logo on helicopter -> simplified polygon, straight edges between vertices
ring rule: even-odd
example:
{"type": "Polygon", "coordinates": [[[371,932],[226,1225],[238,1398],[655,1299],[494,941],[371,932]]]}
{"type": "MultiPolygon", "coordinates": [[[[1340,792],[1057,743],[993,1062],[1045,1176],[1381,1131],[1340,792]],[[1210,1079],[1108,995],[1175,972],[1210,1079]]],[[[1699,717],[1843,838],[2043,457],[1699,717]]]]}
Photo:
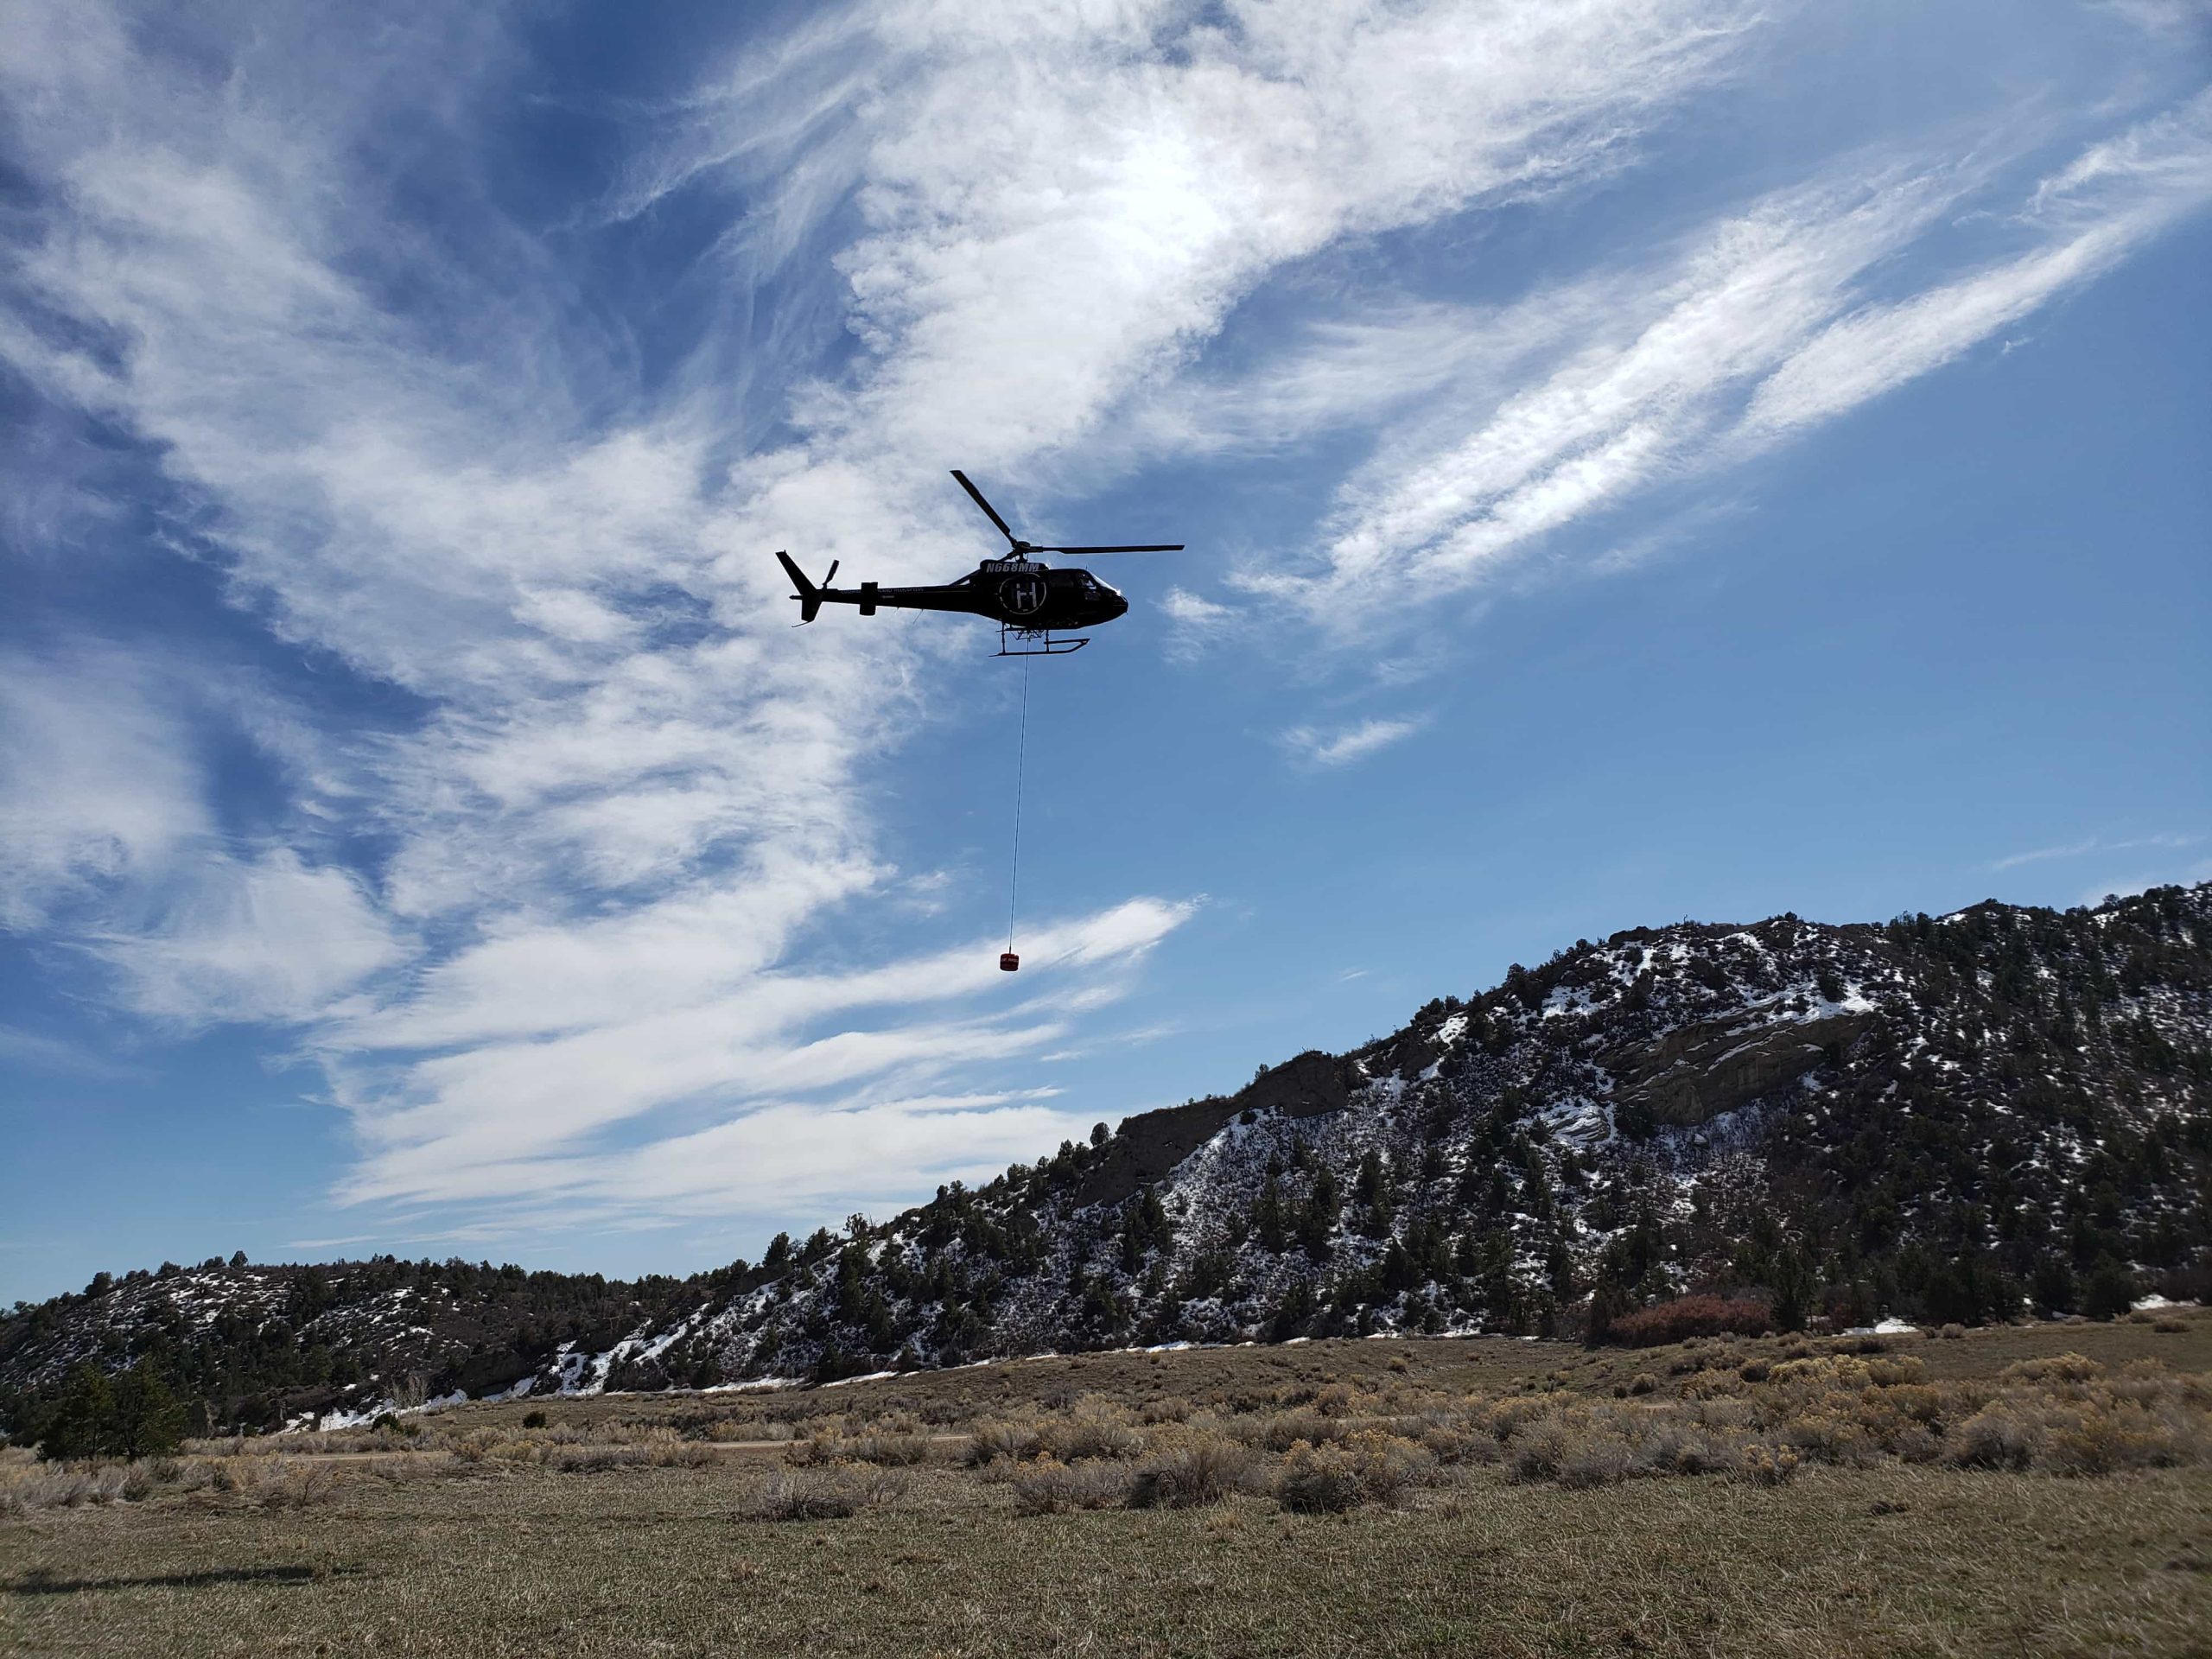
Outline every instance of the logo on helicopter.
{"type": "Polygon", "coordinates": [[[1041,575],[1028,574],[1007,577],[999,586],[999,598],[1008,613],[1014,615],[1027,615],[1034,613],[1044,606],[1047,594],[1046,582],[1041,575]]]}

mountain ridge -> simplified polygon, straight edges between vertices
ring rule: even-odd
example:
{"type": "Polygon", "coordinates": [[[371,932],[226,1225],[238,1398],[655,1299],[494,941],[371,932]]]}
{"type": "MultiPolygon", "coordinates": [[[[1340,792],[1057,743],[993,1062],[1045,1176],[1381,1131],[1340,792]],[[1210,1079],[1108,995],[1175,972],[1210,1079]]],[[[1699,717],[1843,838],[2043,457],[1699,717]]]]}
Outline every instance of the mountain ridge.
{"type": "Polygon", "coordinates": [[[1703,1291],[1779,1323],[1862,1321],[1881,1313],[1963,1322],[2101,1306],[2146,1287],[2201,1295],[2212,1271],[2212,883],[2063,912],[1986,902],[1946,916],[1828,926],[1786,914],[1755,923],[1637,927],[1576,944],[1469,999],[1436,998],[1395,1032],[1338,1056],[1307,1050],[1235,1090],[1135,1116],[972,1190],[957,1184],[891,1220],[772,1243],[762,1262],[632,1283],[452,1262],[255,1267],[238,1261],[127,1275],[0,1319],[0,1416],[28,1421],[73,1365],[155,1360],[219,1422],[258,1426],[462,1393],[691,1387],[955,1363],[1035,1351],[1378,1332],[1605,1333],[1636,1309],[1703,1291]]]}

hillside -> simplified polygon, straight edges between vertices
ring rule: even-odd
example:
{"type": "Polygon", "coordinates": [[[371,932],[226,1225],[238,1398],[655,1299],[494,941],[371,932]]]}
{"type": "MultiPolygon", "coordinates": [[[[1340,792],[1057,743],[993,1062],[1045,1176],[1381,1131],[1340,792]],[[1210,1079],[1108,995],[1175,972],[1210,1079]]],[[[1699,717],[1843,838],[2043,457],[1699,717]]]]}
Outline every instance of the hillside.
{"type": "Polygon", "coordinates": [[[760,1264],[633,1285],[452,1262],[165,1269],[17,1312],[0,1325],[0,1389],[35,1397],[86,1358],[114,1367],[150,1352],[221,1421],[268,1423],[296,1413],[423,1395],[700,1386],[764,1376],[820,1377],[1046,1351],[1387,1332],[1606,1332],[1644,1306],[1710,1292],[1780,1323],[1861,1324],[1880,1314],[1968,1325],[2034,1311],[2108,1313],[2145,1290],[2198,1295],[2212,1275],[2212,887],[2168,888],[2065,913],[1986,903],[1951,916],[1832,927],[1784,916],[1747,926],[1687,924],[1580,943],[1477,997],[1430,1002],[1401,1031],[1346,1055],[1300,1054],[1237,1092],[1132,1118],[973,1190],[955,1188],[887,1223],[774,1243],[760,1264]]]}

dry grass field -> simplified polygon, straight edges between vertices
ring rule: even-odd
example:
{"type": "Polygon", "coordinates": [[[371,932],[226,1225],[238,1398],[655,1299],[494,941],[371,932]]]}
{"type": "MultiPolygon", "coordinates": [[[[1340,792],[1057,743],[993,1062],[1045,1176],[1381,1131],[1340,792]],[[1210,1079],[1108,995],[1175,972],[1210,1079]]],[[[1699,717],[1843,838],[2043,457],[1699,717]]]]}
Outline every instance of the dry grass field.
{"type": "Polygon", "coordinates": [[[1629,1352],[1502,1340],[1335,1343],[1039,1360],[782,1394],[632,1396],[459,1408],[378,1429],[194,1445],[183,1456],[126,1466],[61,1468],[0,1452],[0,1651],[41,1654],[745,1655],[2107,1655],[2212,1652],[2212,1315],[1882,1340],[1716,1340],[1629,1352]]]}

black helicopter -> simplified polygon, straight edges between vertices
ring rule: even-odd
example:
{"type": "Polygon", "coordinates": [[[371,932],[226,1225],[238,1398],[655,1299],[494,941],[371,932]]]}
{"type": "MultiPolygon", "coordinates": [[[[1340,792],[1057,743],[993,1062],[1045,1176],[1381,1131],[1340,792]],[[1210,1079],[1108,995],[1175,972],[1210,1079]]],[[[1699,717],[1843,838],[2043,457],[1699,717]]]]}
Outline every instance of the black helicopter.
{"type": "Polygon", "coordinates": [[[809,581],[785,551],[776,554],[798,589],[802,624],[814,621],[823,603],[855,604],[862,615],[873,615],[880,607],[971,613],[991,619],[1001,626],[1000,656],[1064,655],[1083,648],[1088,638],[1053,639],[1052,632],[1097,626],[1126,614],[1128,601],[1117,591],[1079,568],[1050,568],[1030,556],[1039,552],[1079,555],[1181,550],[1184,544],[1039,546],[1019,538],[964,473],[954,468],[951,474],[1008,540],[1011,552],[1004,558],[984,558],[976,569],[950,584],[887,588],[871,582],[845,591],[830,588],[839,564],[833,562],[820,587],[809,581]]]}

